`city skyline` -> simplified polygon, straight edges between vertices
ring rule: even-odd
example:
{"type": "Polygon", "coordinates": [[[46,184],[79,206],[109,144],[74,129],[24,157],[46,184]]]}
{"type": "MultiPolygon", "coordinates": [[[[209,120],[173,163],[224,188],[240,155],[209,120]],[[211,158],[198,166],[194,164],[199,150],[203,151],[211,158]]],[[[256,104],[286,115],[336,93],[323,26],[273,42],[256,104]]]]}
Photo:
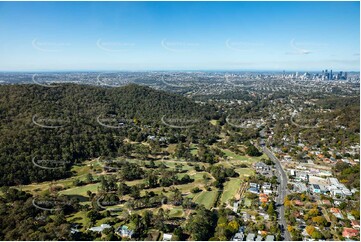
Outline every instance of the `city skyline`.
{"type": "Polygon", "coordinates": [[[1,2],[0,7],[0,31],[7,34],[0,36],[0,71],[159,71],[163,70],[174,71],[317,71],[324,69],[332,69],[336,71],[359,71],[360,62],[359,57],[360,47],[359,2],[202,2],[109,2],[105,3],[91,2],[42,2],[36,3],[12,2],[1,2]]]}

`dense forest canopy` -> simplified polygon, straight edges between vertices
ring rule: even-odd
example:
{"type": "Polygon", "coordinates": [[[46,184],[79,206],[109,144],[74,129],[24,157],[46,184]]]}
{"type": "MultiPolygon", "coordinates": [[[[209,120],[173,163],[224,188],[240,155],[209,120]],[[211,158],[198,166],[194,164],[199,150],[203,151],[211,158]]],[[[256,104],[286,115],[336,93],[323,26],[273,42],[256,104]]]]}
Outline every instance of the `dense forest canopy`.
{"type": "Polygon", "coordinates": [[[161,122],[163,117],[167,122],[185,122],[192,119],[198,122],[190,124],[199,126],[199,132],[193,136],[206,137],[212,135],[212,128],[208,121],[216,115],[215,109],[207,105],[199,105],[184,97],[177,95],[154,90],[145,86],[132,85],[116,88],[108,88],[83,85],[66,84],[61,86],[50,88],[37,85],[6,85],[0,86],[0,185],[6,185],[23,184],[67,177],[71,175],[69,171],[73,163],[80,162],[86,159],[102,156],[113,156],[122,155],[125,146],[122,141],[126,138],[132,140],[141,141],[146,139],[148,135],[172,136],[172,142],[178,142],[182,132],[191,132],[186,129],[177,131],[161,122]],[[50,169],[41,169],[45,167],[50,169]]]}

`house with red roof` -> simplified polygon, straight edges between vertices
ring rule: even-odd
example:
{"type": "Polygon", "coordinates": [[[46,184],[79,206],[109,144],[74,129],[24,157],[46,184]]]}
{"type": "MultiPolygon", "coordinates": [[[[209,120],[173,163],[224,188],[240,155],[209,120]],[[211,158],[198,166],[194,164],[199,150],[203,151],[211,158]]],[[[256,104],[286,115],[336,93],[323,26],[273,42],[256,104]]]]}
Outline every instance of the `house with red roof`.
{"type": "Polygon", "coordinates": [[[355,237],[359,235],[359,230],[358,230],[351,228],[344,228],[342,234],[342,235],[344,238],[348,238],[355,237]]]}
{"type": "Polygon", "coordinates": [[[360,229],[360,222],[356,220],[351,220],[351,224],[354,229],[360,229]]]}
{"type": "Polygon", "coordinates": [[[299,200],[295,200],[293,201],[294,205],[298,206],[302,206],[305,204],[301,201],[299,200]]]}
{"type": "Polygon", "coordinates": [[[266,194],[262,193],[260,195],[259,193],[259,198],[260,202],[265,203],[269,202],[268,201],[268,196],[266,194]]]}

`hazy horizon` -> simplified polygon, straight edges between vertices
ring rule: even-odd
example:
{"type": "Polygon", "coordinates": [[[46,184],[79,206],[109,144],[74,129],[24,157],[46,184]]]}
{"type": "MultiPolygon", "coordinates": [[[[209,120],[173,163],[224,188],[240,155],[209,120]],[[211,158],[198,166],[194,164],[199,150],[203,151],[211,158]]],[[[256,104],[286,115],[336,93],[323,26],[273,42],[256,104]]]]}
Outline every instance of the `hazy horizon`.
{"type": "Polygon", "coordinates": [[[360,17],[359,2],[0,2],[0,30],[3,34],[0,38],[0,71],[115,71],[197,71],[201,70],[220,71],[320,71],[324,69],[346,71],[359,71],[360,61],[360,17]]]}

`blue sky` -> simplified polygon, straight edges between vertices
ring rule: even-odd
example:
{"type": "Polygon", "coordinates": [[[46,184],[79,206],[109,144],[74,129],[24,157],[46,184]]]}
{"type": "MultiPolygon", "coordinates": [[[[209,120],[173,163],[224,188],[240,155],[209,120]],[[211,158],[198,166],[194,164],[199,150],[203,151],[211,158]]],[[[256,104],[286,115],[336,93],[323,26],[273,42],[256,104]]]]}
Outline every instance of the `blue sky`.
{"type": "Polygon", "coordinates": [[[360,63],[360,9],[359,2],[0,2],[0,71],[25,71],[92,70],[96,71],[109,70],[277,70],[315,70],[328,69],[349,71],[354,70],[358,71],[360,63]]]}

